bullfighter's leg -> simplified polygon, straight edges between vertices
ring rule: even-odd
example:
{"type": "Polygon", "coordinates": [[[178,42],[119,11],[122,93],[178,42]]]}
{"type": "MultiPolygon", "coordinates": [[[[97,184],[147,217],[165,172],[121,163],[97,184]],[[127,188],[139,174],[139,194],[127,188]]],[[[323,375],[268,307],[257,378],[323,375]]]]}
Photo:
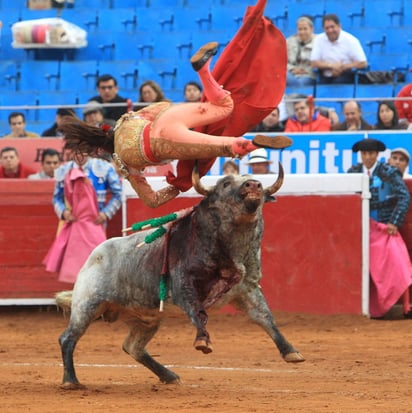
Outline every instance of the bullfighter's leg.
{"type": "Polygon", "coordinates": [[[234,104],[229,92],[221,88],[210,72],[210,59],[217,52],[217,42],[211,42],[199,49],[191,59],[193,67],[197,70],[209,102],[197,103],[186,103],[174,105],[165,110],[152,124],[150,147],[154,157],[160,161],[164,161],[170,159],[189,160],[219,157],[236,157],[243,156],[259,147],[265,147],[273,149],[282,149],[291,145],[293,140],[285,136],[271,137],[259,135],[255,137],[253,141],[240,137],[216,136],[198,132],[191,129],[218,122],[226,118],[232,113],[234,104]]]}
{"type": "Polygon", "coordinates": [[[127,320],[126,324],[129,326],[129,333],[123,344],[123,350],[159,377],[160,381],[168,384],[181,382],[179,376],[164,366],[153,359],[145,349],[147,344],[155,334],[159,328],[160,320],[154,321],[150,323],[147,323],[137,318],[127,320]]]}
{"type": "Polygon", "coordinates": [[[259,287],[251,289],[245,297],[237,297],[232,303],[234,306],[243,311],[249,316],[251,320],[262,327],[269,335],[275,343],[283,358],[287,362],[300,362],[305,361],[304,357],[286,340],[279,330],[275,322],[272,314],[259,287]]]}
{"type": "Polygon", "coordinates": [[[99,310],[99,303],[92,304],[90,303],[85,303],[82,305],[72,307],[72,310],[69,325],[59,338],[62,355],[64,371],[62,387],[65,389],[81,389],[85,387],[79,383],[75,371],[73,359],[73,354],[77,343],[88,327],[93,320],[100,315],[99,310]]]}

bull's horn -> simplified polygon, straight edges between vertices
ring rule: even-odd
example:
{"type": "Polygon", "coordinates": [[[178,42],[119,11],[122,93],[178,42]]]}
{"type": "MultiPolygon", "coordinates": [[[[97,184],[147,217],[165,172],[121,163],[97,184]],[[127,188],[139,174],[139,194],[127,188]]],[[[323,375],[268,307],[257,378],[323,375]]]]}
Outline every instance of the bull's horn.
{"type": "Polygon", "coordinates": [[[208,195],[212,189],[214,187],[206,187],[201,184],[199,173],[198,164],[196,160],[192,173],[192,184],[194,188],[199,194],[204,195],[208,195]]]}
{"type": "Polygon", "coordinates": [[[284,177],[284,170],[282,165],[279,161],[279,168],[278,177],[274,184],[264,189],[264,192],[269,195],[271,195],[275,193],[279,190],[283,183],[284,177]]]}

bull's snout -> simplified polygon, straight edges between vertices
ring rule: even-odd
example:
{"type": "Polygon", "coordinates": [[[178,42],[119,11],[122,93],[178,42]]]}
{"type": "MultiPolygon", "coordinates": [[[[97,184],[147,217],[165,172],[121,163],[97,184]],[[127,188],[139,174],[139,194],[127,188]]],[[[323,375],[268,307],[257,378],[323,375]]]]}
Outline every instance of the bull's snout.
{"type": "Polygon", "coordinates": [[[251,191],[258,191],[262,190],[262,186],[261,182],[254,180],[248,180],[243,184],[243,188],[244,188],[251,191]]]}

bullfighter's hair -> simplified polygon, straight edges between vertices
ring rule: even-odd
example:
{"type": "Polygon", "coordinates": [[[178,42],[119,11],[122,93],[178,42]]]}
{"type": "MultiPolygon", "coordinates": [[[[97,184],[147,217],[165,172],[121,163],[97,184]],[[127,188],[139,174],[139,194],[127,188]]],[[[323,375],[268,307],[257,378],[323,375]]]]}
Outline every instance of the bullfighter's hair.
{"type": "Polygon", "coordinates": [[[63,124],[58,128],[63,132],[65,144],[63,149],[72,151],[75,153],[82,154],[86,153],[90,155],[94,155],[99,154],[103,151],[112,154],[114,151],[114,133],[113,129],[110,129],[91,126],[76,117],[69,116],[64,119],[63,124]]]}

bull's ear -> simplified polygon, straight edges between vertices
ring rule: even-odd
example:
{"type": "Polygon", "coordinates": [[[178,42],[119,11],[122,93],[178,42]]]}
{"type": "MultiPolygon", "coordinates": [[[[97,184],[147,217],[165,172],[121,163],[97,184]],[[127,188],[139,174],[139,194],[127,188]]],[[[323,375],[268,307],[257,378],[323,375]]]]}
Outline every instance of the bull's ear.
{"type": "Polygon", "coordinates": [[[194,188],[199,194],[203,195],[207,195],[212,191],[214,187],[206,187],[201,184],[198,166],[198,162],[196,159],[192,173],[192,184],[194,188]]]}
{"type": "Polygon", "coordinates": [[[264,201],[265,203],[274,202],[276,201],[276,197],[265,193],[264,201]]]}
{"type": "Polygon", "coordinates": [[[284,177],[284,170],[282,165],[279,161],[278,166],[279,164],[279,171],[277,180],[270,186],[264,189],[265,196],[269,195],[273,195],[275,193],[279,190],[283,183],[284,177]]]}

